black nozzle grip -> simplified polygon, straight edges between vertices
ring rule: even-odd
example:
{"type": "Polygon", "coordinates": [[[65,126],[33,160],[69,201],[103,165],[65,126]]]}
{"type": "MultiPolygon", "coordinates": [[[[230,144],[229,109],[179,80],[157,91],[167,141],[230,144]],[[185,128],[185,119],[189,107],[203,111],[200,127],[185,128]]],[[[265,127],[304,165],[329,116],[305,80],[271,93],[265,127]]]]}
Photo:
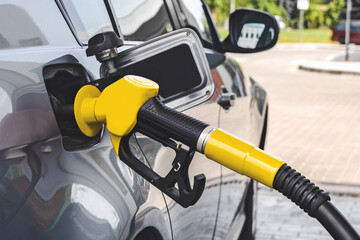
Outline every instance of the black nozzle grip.
{"type": "Polygon", "coordinates": [[[209,125],[205,123],[182,113],[170,108],[166,106],[156,97],[155,97],[148,100],[140,109],[138,113],[138,118],[137,126],[139,131],[145,134],[150,132],[153,136],[164,136],[179,141],[192,149],[196,149],[197,142],[200,135],[203,131],[203,130],[209,125]]]}

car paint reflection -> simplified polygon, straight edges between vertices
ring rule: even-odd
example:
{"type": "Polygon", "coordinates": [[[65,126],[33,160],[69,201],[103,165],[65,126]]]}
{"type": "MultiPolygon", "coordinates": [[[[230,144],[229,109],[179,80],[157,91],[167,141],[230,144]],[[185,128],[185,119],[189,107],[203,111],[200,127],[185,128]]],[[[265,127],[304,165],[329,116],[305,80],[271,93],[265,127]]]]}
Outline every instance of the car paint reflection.
{"type": "Polygon", "coordinates": [[[0,88],[0,107],[1,105],[0,112],[0,123],[3,118],[3,117],[9,113],[11,113],[12,107],[11,101],[10,98],[6,92],[1,86],[0,88]]]}
{"type": "Polygon", "coordinates": [[[117,229],[120,221],[120,219],[114,207],[103,197],[98,193],[92,189],[86,186],[78,184],[73,184],[71,187],[70,202],[74,203],[78,203],[82,205],[91,214],[95,217],[101,219],[106,219],[109,223],[114,231],[117,229]]]}
{"type": "Polygon", "coordinates": [[[0,190],[7,189],[6,194],[1,194],[0,199],[3,203],[6,196],[9,203],[19,203],[12,206],[0,204],[0,213],[13,209],[7,216],[17,212],[12,219],[2,217],[0,228],[6,239],[27,235],[28,231],[36,229],[36,234],[32,234],[30,239],[50,238],[52,236],[81,239],[116,239],[128,236],[131,229],[145,227],[149,225],[161,225],[157,228],[162,230],[162,234],[167,236],[167,227],[169,223],[163,220],[167,213],[164,201],[156,188],[150,188],[149,184],[136,174],[132,173],[134,177],[132,187],[124,182],[114,168],[113,163],[119,165],[123,164],[112,152],[111,147],[99,146],[100,151],[89,151],[85,153],[70,154],[59,149],[60,143],[59,137],[31,146],[27,146],[20,150],[12,149],[0,152],[1,159],[0,170],[6,177],[0,180],[0,190]],[[24,219],[32,224],[28,224],[19,231],[13,231],[24,219]],[[154,218],[154,215],[161,216],[156,223],[148,218],[154,218]],[[106,156],[113,155],[113,161],[107,160],[102,155],[106,156]],[[145,184],[149,191],[138,191],[145,184]],[[135,215],[136,224],[131,220],[135,215]],[[4,164],[10,162],[10,167],[4,164]],[[2,227],[8,225],[6,230],[2,227]],[[39,163],[28,163],[34,161],[39,163]],[[24,185],[29,187],[23,189],[24,185]],[[10,194],[10,190],[15,194],[10,194]],[[21,184],[17,183],[21,180],[21,184]]]}

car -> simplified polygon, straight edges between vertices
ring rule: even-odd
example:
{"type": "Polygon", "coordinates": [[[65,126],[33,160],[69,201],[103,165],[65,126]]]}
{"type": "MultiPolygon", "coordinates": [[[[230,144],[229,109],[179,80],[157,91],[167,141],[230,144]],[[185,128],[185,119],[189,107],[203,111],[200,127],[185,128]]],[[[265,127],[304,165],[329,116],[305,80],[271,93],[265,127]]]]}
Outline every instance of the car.
{"type": "MultiPolygon", "coordinates": [[[[194,174],[204,173],[207,179],[206,186],[200,199],[195,205],[185,208],[156,188],[118,158],[113,150],[108,131],[104,129],[94,137],[87,137],[81,133],[72,116],[72,105],[77,92],[83,85],[102,80],[107,74],[97,58],[85,56],[89,39],[99,33],[111,30],[124,40],[124,45],[118,48],[119,55],[124,52],[177,30],[192,29],[204,48],[213,81],[213,94],[199,104],[190,104],[191,96],[181,102],[178,109],[191,116],[228,131],[264,148],[267,128],[268,103],[266,91],[253,79],[247,75],[236,61],[227,56],[225,52],[254,52],[268,49],[275,45],[279,31],[274,18],[272,28],[262,23],[260,31],[269,31],[266,37],[253,38],[249,48],[231,45],[233,41],[230,36],[224,40],[220,39],[205,0],[139,0],[135,1],[115,0],[52,0],[16,1],[0,0],[0,210],[0,233],[2,239],[193,239],[254,239],[257,183],[207,159],[203,155],[196,153],[189,168],[190,180],[194,174]]],[[[130,139],[131,150],[142,162],[163,175],[169,171],[174,153],[157,141],[140,134],[134,134],[130,139]]],[[[252,14],[250,10],[243,10],[231,16],[230,22],[236,23],[245,14],[252,14]]],[[[169,73],[168,80],[171,85],[181,86],[182,82],[169,73]]],[[[178,61],[176,55],[170,60],[184,71],[178,61]]],[[[255,26],[249,23],[246,29],[251,30],[255,26]]],[[[253,14],[264,15],[257,10],[253,14]]]]}
{"type": "MultiPolygon", "coordinates": [[[[332,30],[332,35],[331,40],[339,42],[341,44],[345,44],[345,34],[346,22],[344,21],[340,21],[332,30]]],[[[349,43],[360,44],[360,21],[354,20],[351,21],[350,30],[350,36],[349,43]]]]}

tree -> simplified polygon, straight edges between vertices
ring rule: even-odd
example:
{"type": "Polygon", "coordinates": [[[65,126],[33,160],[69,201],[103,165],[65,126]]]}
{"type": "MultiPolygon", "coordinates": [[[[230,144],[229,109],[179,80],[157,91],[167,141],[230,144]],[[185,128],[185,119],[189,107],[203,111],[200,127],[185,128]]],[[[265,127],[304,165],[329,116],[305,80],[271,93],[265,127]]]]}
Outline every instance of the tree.
{"type": "Polygon", "coordinates": [[[328,5],[328,7],[324,14],[325,19],[325,23],[328,27],[332,28],[338,23],[340,14],[344,6],[344,0],[334,0],[336,1],[331,1],[328,5]]]}
{"type": "MultiPolygon", "coordinates": [[[[235,4],[237,9],[246,8],[253,8],[263,10],[268,12],[274,15],[279,15],[286,18],[286,12],[283,7],[277,4],[276,0],[235,0],[235,4]]],[[[228,19],[230,14],[230,0],[206,0],[206,2],[211,10],[211,11],[216,23],[219,25],[223,25],[228,19]]]]}
{"type": "Polygon", "coordinates": [[[282,5],[286,12],[286,19],[288,23],[289,25],[291,21],[291,20],[299,17],[299,12],[297,8],[297,1],[293,0],[279,0],[278,3],[278,4],[282,5]]]}
{"type": "Polygon", "coordinates": [[[271,14],[275,15],[279,15],[285,17],[286,13],[285,9],[280,5],[278,5],[277,0],[265,0],[267,1],[261,0],[252,0],[252,2],[255,8],[258,9],[268,12],[271,14]]]}
{"type": "MultiPolygon", "coordinates": [[[[344,5],[344,0],[310,0],[310,6],[309,10],[305,11],[305,22],[307,27],[312,28],[316,28],[326,26],[332,28],[339,20],[339,16],[344,5]]],[[[235,0],[237,10],[238,8],[253,8],[263,10],[275,15],[281,16],[288,25],[291,26],[299,21],[299,11],[297,8],[297,0],[235,0]]],[[[215,21],[219,26],[223,26],[228,20],[230,12],[230,0],[206,0],[206,1],[210,8],[215,21]]],[[[354,4],[360,6],[360,0],[353,0],[354,4]]]]}

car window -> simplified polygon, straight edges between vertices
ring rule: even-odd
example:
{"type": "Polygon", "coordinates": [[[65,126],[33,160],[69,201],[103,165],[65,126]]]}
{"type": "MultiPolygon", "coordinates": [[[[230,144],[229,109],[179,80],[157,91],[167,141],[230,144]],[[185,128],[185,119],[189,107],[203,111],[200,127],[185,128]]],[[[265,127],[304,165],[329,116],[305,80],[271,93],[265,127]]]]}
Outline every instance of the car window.
{"type": "Polygon", "coordinates": [[[55,2],[51,1],[42,1],[38,0],[26,1],[0,0],[0,50],[3,50],[11,48],[17,48],[34,47],[48,45],[53,45],[60,46],[74,43],[74,38],[69,29],[55,2]]]}
{"type": "MultiPolygon", "coordinates": [[[[346,25],[346,23],[345,22],[342,22],[338,23],[335,27],[336,30],[345,31],[346,25]]],[[[351,30],[356,31],[360,31],[360,24],[358,23],[351,23],[351,30]]]]}
{"type": "Polygon", "coordinates": [[[358,24],[353,23],[355,24],[351,24],[351,30],[356,31],[360,31],[360,24],[356,23],[358,24]]]}
{"type": "Polygon", "coordinates": [[[341,22],[342,23],[338,23],[335,27],[336,30],[344,30],[345,28],[345,23],[341,22]]]}
{"type": "Polygon", "coordinates": [[[125,40],[141,41],[145,41],[155,37],[159,36],[168,32],[172,31],[173,29],[166,7],[163,0],[112,0],[112,2],[115,12],[117,18],[123,35],[125,40]]]}
{"type": "Polygon", "coordinates": [[[93,36],[101,32],[108,31],[114,31],[112,25],[111,21],[103,0],[75,0],[77,1],[69,0],[62,0],[65,9],[74,27],[78,37],[81,42],[86,43],[93,36]]]}
{"type": "Polygon", "coordinates": [[[205,14],[203,3],[199,0],[177,0],[178,4],[180,8],[180,12],[179,16],[181,21],[183,22],[184,26],[192,28],[196,30],[202,39],[212,43],[211,31],[205,14]]]}

